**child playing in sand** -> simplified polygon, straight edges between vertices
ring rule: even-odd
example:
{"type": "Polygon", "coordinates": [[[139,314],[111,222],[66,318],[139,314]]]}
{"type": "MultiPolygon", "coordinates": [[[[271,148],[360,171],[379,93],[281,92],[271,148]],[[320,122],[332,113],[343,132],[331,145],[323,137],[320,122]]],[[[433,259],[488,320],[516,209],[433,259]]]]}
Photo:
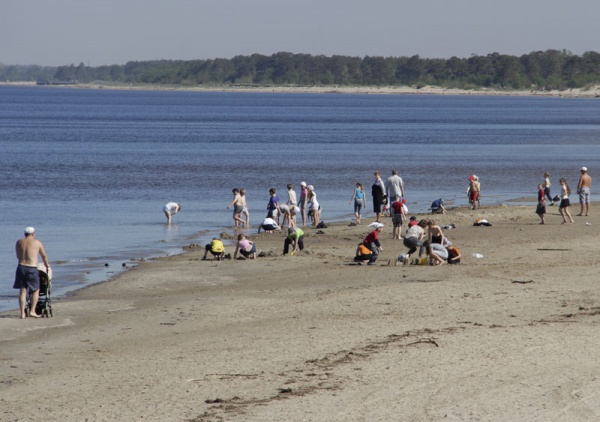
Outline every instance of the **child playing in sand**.
{"type": "Polygon", "coordinates": [[[227,207],[229,210],[233,205],[233,219],[236,227],[240,227],[244,225],[245,221],[241,218],[241,214],[244,208],[244,199],[241,197],[239,188],[235,188],[231,191],[234,197],[231,203],[227,207]]]}
{"type": "Polygon", "coordinates": [[[541,223],[539,224],[545,224],[545,215],[546,211],[545,198],[545,189],[543,184],[539,184],[538,187],[538,202],[536,210],[536,214],[541,218],[541,223]]]}
{"type": "Polygon", "coordinates": [[[233,257],[234,261],[237,257],[238,251],[241,255],[240,259],[256,259],[256,247],[255,243],[251,241],[243,234],[238,234],[238,240],[235,251],[233,257]]]}
{"type": "Polygon", "coordinates": [[[570,222],[573,223],[574,221],[571,216],[568,208],[570,207],[569,195],[571,194],[571,190],[565,178],[561,178],[559,181],[561,186],[561,199],[559,207],[559,211],[563,219],[563,224],[568,222],[566,217],[568,217],[570,222]]]}

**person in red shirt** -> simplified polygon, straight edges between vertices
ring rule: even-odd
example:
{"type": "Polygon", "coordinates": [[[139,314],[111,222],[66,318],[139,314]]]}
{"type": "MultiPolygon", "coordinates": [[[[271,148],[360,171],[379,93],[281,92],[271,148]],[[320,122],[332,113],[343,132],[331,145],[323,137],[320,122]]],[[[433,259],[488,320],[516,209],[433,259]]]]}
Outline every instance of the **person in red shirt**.
{"type": "Polygon", "coordinates": [[[364,245],[372,251],[372,255],[367,265],[375,265],[375,263],[378,258],[379,252],[383,252],[383,248],[379,241],[379,235],[382,231],[384,225],[377,222],[375,222],[368,225],[374,227],[373,231],[369,233],[363,241],[364,245]]]}
{"type": "Polygon", "coordinates": [[[401,233],[402,225],[405,219],[404,209],[403,202],[401,201],[399,196],[395,196],[394,201],[392,204],[393,216],[392,214],[393,230],[393,239],[402,239],[401,233]]]}

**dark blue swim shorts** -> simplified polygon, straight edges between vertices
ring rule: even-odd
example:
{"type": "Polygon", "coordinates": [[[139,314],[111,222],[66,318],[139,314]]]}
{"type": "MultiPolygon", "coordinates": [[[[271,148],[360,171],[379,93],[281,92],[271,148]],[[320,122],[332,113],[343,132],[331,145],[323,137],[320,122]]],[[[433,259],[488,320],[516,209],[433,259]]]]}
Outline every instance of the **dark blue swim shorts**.
{"type": "Polygon", "coordinates": [[[15,275],[15,281],[13,287],[15,289],[27,288],[30,291],[36,291],[40,289],[39,270],[35,267],[20,265],[18,265],[15,275]]]}

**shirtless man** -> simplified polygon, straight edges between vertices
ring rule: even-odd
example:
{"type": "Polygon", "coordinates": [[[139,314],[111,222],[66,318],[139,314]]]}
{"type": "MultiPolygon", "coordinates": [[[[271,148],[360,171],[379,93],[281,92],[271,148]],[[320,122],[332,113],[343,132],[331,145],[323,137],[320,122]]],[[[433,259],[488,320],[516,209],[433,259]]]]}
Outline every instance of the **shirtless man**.
{"type": "Polygon", "coordinates": [[[592,180],[591,176],[589,176],[587,167],[583,167],[580,169],[581,175],[578,183],[577,190],[579,194],[579,198],[581,207],[580,213],[577,215],[582,217],[585,209],[585,216],[589,216],[590,198],[590,191],[592,180]]]}
{"type": "Polygon", "coordinates": [[[19,302],[21,319],[26,318],[26,302],[28,290],[32,292],[31,308],[29,313],[31,317],[37,318],[41,317],[35,311],[39,296],[40,283],[38,269],[38,256],[39,254],[42,258],[48,274],[50,267],[47,255],[41,242],[35,239],[35,230],[32,226],[25,229],[25,238],[18,240],[15,247],[18,261],[13,288],[20,289],[19,302]]]}

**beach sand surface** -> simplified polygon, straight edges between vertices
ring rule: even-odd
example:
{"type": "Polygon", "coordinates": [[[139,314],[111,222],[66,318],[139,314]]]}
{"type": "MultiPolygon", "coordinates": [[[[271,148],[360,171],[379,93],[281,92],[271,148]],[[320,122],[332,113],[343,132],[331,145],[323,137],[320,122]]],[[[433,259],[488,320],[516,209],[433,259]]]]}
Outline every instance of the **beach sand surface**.
{"type": "MultiPolygon", "coordinates": [[[[449,88],[430,85],[424,86],[407,86],[401,85],[379,86],[318,85],[308,86],[301,85],[235,84],[194,85],[190,86],[161,84],[132,84],[100,82],[52,86],[52,88],[99,89],[134,90],[217,92],[252,92],[275,93],[302,93],[325,94],[350,94],[413,95],[421,94],[428,95],[473,95],[510,96],[537,96],[575,98],[600,98],[600,85],[592,85],[581,88],[574,88],[559,90],[534,89],[524,90],[501,89],[482,87],[470,89],[449,88]]],[[[35,82],[0,82],[0,86],[36,86],[35,82]]]]}
{"type": "Polygon", "coordinates": [[[562,224],[556,207],[548,207],[547,225],[540,225],[533,205],[485,207],[475,211],[457,208],[435,218],[439,225],[455,224],[457,228],[444,231],[464,255],[463,265],[423,266],[395,266],[396,257],[407,250],[400,241],[391,239],[391,220],[384,217],[383,250],[377,266],[355,265],[352,260],[356,246],[369,231],[368,220],[357,226],[342,221],[322,229],[306,228],[305,249],[299,256],[281,256],[284,234],[252,234],[252,239],[268,256],[249,261],[202,261],[203,248],[191,248],[187,254],[144,262],[111,281],[91,286],[54,302],[55,318],[19,320],[17,310],[0,314],[0,357],[2,368],[0,391],[0,421],[99,421],[164,420],[219,421],[587,421],[600,419],[600,338],[597,334],[600,318],[598,231],[600,221],[593,206],[591,217],[575,217],[574,224],[562,224]],[[472,225],[478,217],[490,221],[491,227],[472,225]]]}

